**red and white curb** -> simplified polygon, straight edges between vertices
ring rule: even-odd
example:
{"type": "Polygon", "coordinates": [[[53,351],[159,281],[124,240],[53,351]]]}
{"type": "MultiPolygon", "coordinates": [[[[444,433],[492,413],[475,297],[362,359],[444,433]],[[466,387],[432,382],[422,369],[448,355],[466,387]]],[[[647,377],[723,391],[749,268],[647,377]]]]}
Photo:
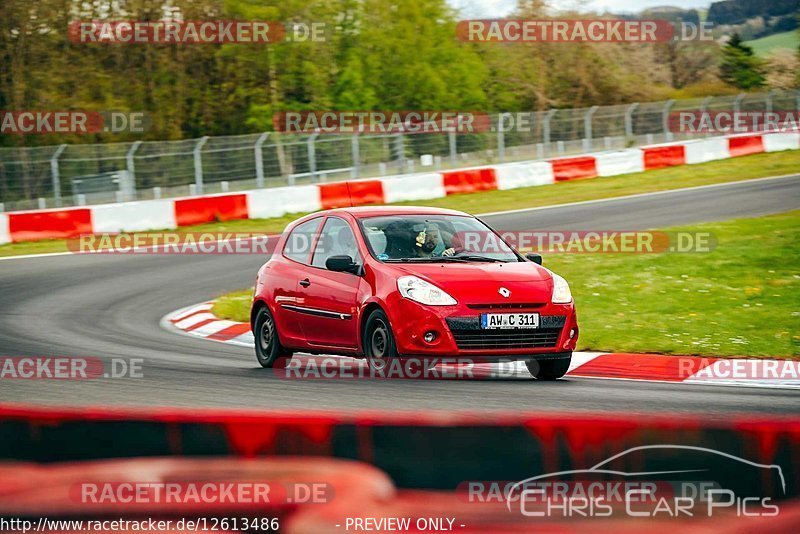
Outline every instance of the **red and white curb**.
{"type": "MultiPolygon", "coordinates": [[[[783,389],[800,389],[800,361],[771,359],[740,359],[629,353],[575,352],[567,376],[586,378],[706,385],[783,389]]],[[[174,311],[162,318],[161,323],[168,330],[213,341],[248,347],[254,347],[254,338],[248,323],[219,319],[211,313],[213,302],[206,302],[174,311]]],[[[474,364],[471,376],[477,378],[488,378],[496,375],[496,364],[474,364]]],[[[516,369],[505,368],[504,377],[530,378],[530,374],[522,362],[515,362],[516,369]]],[[[300,356],[313,367],[314,363],[330,356],[300,356]]],[[[444,370],[452,367],[443,365],[444,370]]]]}
{"type": "Polygon", "coordinates": [[[170,313],[161,319],[161,325],[170,330],[214,341],[250,347],[254,347],[254,339],[249,324],[227,320],[219,319],[210,312],[214,302],[205,302],[200,304],[187,307],[170,313]]]}

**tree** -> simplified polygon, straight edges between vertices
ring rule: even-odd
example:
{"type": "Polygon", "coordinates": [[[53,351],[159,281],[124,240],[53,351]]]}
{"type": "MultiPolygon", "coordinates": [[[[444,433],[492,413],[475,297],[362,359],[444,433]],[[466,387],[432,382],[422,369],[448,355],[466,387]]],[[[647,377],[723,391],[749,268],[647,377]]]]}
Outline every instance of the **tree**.
{"type": "Polygon", "coordinates": [[[764,86],[763,64],[754,54],[753,49],[743,43],[738,33],[734,33],[722,51],[722,61],[720,67],[720,78],[727,83],[740,89],[747,90],[764,86]]]}

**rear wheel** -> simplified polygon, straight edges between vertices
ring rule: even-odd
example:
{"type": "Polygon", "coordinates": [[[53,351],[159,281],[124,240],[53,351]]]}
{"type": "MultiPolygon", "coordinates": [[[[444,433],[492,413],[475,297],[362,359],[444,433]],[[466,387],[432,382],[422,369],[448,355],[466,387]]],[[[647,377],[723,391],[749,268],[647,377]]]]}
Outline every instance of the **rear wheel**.
{"type": "Polygon", "coordinates": [[[365,324],[363,339],[363,350],[367,360],[368,365],[375,370],[383,370],[390,364],[389,359],[398,357],[394,337],[386,314],[381,310],[375,310],[369,315],[365,324]]]}
{"type": "Polygon", "coordinates": [[[526,365],[531,375],[540,380],[555,380],[564,376],[569,369],[571,358],[571,353],[568,357],[558,359],[534,360],[526,361],[526,365]]]}
{"type": "Polygon", "coordinates": [[[260,365],[265,368],[272,368],[279,357],[284,357],[291,358],[292,353],[283,348],[280,343],[274,318],[268,308],[264,305],[257,313],[253,330],[255,341],[255,350],[257,359],[260,365]]]}

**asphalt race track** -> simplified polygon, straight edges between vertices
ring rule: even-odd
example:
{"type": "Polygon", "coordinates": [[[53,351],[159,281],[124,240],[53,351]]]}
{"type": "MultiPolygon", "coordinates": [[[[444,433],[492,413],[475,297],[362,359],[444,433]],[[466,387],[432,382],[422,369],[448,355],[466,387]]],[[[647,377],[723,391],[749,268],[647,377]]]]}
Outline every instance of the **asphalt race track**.
{"type": "MultiPolygon", "coordinates": [[[[82,381],[4,380],[0,385],[0,402],[70,405],[152,405],[255,408],[430,410],[434,409],[578,411],[644,413],[704,414],[721,418],[732,412],[800,414],[797,392],[777,390],[572,378],[551,383],[522,380],[437,381],[433,380],[289,380],[277,378],[257,365],[251,349],[206,341],[165,331],[158,322],[168,312],[250,285],[264,258],[253,255],[181,256],[173,255],[63,255],[0,261],[0,356],[82,356],[144,358],[143,378],[102,379],[82,381]]],[[[771,214],[800,208],[800,176],[752,181],[486,216],[485,220],[500,230],[563,229],[610,229],[631,230],[771,214]]]]}

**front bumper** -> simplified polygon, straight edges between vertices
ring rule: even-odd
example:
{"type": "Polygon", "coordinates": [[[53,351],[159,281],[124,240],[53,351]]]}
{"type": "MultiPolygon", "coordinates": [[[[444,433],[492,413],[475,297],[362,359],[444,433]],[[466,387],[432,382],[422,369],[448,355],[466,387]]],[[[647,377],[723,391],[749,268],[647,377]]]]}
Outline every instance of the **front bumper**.
{"type": "Polygon", "coordinates": [[[537,307],[527,308],[477,310],[460,303],[454,306],[426,306],[399,296],[390,303],[387,310],[394,334],[398,352],[406,356],[459,357],[476,359],[482,356],[489,360],[518,359],[543,359],[565,357],[575,349],[579,333],[574,304],[560,305],[548,303],[537,307]],[[479,316],[483,313],[502,313],[507,312],[534,312],[540,315],[539,329],[501,330],[491,330],[481,329],[479,316]],[[425,341],[425,333],[434,333],[434,340],[430,342],[425,341]]]}

